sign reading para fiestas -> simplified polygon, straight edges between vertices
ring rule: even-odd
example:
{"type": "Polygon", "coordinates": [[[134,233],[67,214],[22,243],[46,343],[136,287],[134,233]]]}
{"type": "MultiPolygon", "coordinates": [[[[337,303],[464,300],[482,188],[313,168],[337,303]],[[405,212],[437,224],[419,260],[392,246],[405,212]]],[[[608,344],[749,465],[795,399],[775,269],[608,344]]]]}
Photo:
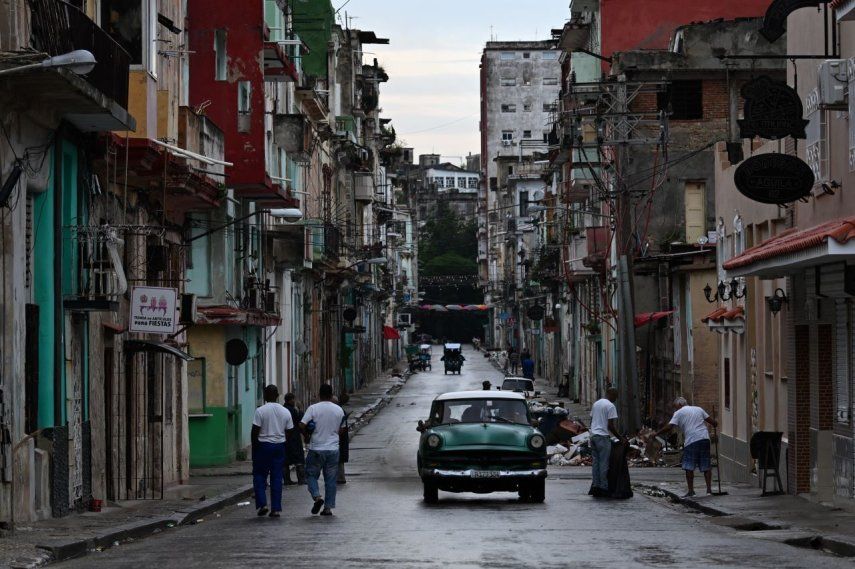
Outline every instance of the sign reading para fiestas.
{"type": "Polygon", "coordinates": [[[129,328],[129,332],[139,332],[161,334],[167,335],[175,333],[177,324],[177,289],[173,288],[149,287],[133,287],[131,294],[131,310],[129,328]]]}

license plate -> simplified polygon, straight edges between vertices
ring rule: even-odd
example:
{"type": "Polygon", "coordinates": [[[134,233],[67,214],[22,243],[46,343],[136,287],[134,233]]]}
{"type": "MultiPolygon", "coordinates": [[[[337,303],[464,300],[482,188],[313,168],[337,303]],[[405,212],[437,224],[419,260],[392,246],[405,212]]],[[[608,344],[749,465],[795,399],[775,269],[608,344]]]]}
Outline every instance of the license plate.
{"type": "Polygon", "coordinates": [[[471,475],[473,479],[474,478],[484,479],[487,478],[499,478],[499,472],[495,471],[473,471],[471,475]]]}

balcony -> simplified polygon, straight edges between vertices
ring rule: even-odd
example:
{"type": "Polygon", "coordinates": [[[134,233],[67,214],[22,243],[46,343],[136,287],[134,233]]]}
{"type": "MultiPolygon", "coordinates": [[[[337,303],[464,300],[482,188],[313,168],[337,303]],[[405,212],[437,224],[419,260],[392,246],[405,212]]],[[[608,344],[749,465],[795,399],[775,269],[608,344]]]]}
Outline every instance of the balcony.
{"type": "Polygon", "coordinates": [[[300,77],[297,67],[288,55],[285,46],[278,42],[265,39],[263,46],[263,68],[265,81],[272,82],[295,82],[299,83],[300,77]]]}
{"type": "Polygon", "coordinates": [[[65,291],[63,305],[66,310],[77,312],[115,312],[119,310],[119,301],[127,290],[127,282],[118,247],[121,243],[114,229],[106,227],[90,226],[76,226],[64,229],[64,238],[70,240],[75,244],[72,262],[76,261],[78,269],[73,276],[74,280],[70,284],[69,290],[65,291]]]}
{"type": "Polygon", "coordinates": [[[299,163],[308,163],[311,157],[310,152],[312,144],[312,134],[311,127],[303,114],[275,114],[273,121],[273,127],[274,141],[293,159],[299,163]]]}
{"type": "Polygon", "coordinates": [[[325,92],[325,82],[304,75],[303,79],[303,83],[298,86],[295,91],[295,98],[301,105],[303,111],[313,123],[328,120],[329,112],[328,96],[325,92]]]}
{"type": "MultiPolygon", "coordinates": [[[[170,193],[170,204],[184,209],[195,210],[218,206],[224,194],[225,168],[222,164],[204,162],[193,158],[187,158],[184,162],[187,170],[185,176],[168,178],[167,187],[170,193]]],[[[191,107],[181,106],[179,110],[178,146],[196,154],[219,161],[224,161],[225,142],[223,132],[210,119],[203,115],[198,115],[191,107]]]]}
{"type": "Polygon", "coordinates": [[[79,76],[65,69],[57,69],[50,72],[22,73],[11,83],[11,89],[27,98],[32,104],[59,110],[64,118],[83,132],[134,130],[137,124],[127,111],[128,101],[130,57],[125,50],[81,11],[71,5],[60,0],[29,0],[32,23],[32,48],[53,56],[79,49],[90,51],[95,57],[98,64],[87,76],[79,76]]]}
{"type": "Polygon", "coordinates": [[[605,271],[611,244],[611,233],[608,227],[598,226],[600,227],[588,227],[585,229],[587,248],[587,255],[582,261],[584,266],[595,270],[601,272],[605,271]]]}
{"type": "Polygon", "coordinates": [[[330,224],[325,224],[323,227],[323,255],[326,260],[331,261],[337,261],[340,256],[342,248],[342,232],[337,226],[330,224]]]}
{"type": "Polygon", "coordinates": [[[356,173],[355,178],[354,199],[358,201],[365,201],[370,202],[374,200],[375,194],[374,180],[373,175],[367,175],[356,173]]]}

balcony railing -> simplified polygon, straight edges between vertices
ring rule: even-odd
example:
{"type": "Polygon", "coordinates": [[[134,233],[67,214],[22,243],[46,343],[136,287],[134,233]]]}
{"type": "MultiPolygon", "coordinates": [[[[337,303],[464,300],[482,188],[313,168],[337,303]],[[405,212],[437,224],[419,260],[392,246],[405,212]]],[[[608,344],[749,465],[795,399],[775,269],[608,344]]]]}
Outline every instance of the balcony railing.
{"type": "Polygon", "coordinates": [[[105,31],[99,27],[80,10],[61,0],[29,0],[32,16],[32,39],[33,47],[52,56],[59,55],[80,49],[89,51],[94,55],[97,62],[95,68],[84,77],[89,83],[127,110],[128,99],[130,55],[105,31]]]}
{"type": "Polygon", "coordinates": [[[64,306],[67,310],[78,311],[118,311],[120,299],[127,289],[127,283],[121,263],[121,259],[118,248],[120,242],[116,236],[115,231],[105,227],[87,226],[72,226],[64,229],[64,239],[70,240],[74,246],[72,261],[76,266],[69,288],[64,295],[64,306]]]}

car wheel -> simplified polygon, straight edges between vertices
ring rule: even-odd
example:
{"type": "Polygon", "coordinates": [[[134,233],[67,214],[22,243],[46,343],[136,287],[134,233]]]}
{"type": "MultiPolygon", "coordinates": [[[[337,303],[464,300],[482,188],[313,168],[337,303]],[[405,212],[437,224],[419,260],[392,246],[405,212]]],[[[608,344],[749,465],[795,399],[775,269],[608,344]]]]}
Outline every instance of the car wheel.
{"type": "Polygon", "coordinates": [[[544,502],[545,498],[545,479],[541,479],[534,482],[529,485],[527,493],[528,493],[528,501],[532,503],[540,503],[544,502]]]}
{"type": "Polygon", "coordinates": [[[433,482],[425,480],[423,483],[423,496],[425,503],[430,504],[436,504],[438,501],[438,489],[437,485],[433,482]]]}
{"type": "Polygon", "coordinates": [[[520,485],[518,491],[519,499],[524,502],[529,502],[529,487],[526,485],[520,485]]]}

